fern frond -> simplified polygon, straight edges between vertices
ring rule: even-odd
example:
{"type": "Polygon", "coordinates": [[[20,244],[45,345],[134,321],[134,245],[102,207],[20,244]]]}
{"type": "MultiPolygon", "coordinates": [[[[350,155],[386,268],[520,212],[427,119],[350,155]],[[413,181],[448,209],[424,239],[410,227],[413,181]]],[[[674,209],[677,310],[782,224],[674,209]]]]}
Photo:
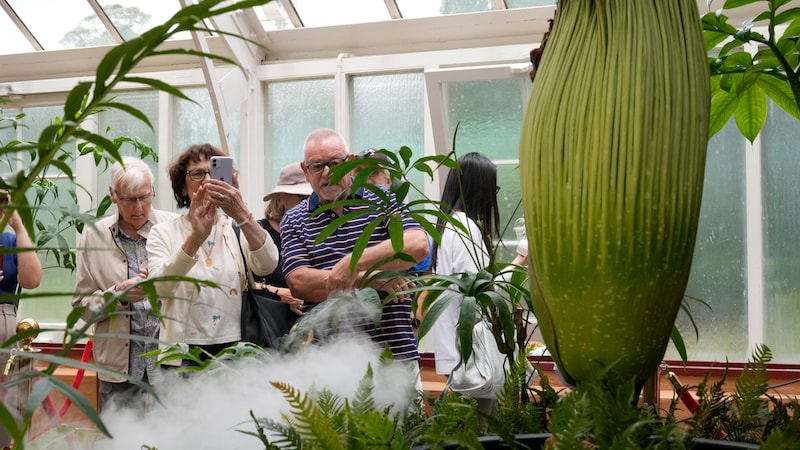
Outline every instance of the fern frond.
{"type": "Polygon", "coordinates": [[[357,415],[363,414],[375,410],[374,391],[374,378],[371,363],[367,366],[367,372],[360,381],[355,393],[355,397],[350,404],[353,413],[357,415]]]}
{"type": "Polygon", "coordinates": [[[294,427],[302,437],[305,442],[313,446],[332,450],[337,449],[344,449],[334,428],[329,420],[323,415],[319,409],[311,400],[308,394],[303,395],[295,388],[287,383],[281,382],[271,382],[272,385],[281,391],[284,397],[290,405],[292,414],[296,420],[293,423],[294,427]]]}

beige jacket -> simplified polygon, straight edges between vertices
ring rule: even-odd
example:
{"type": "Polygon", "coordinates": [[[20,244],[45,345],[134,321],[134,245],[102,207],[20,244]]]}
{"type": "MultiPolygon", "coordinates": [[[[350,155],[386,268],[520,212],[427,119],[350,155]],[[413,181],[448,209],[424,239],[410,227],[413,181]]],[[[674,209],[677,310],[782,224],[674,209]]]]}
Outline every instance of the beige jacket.
{"type": "MultiPolygon", "coordinates": [[[[124,254],[116,239],[118,232],[118,214],[98,220],[94,225],[86,224],[83,232],[79,237],[76,249],[77,280],[72,303],[72,307],[100,308],[104,303],[104,293],[113,291],[118,282],[128,279],[128,264],[124,254]]],[[[93,355],[96,363],[108,369],[127,374],[129,369],[129,339],[104,337],[108,334],[130,335],[130,318],[125,315],[115,315],[113,319],[107,318],[96,322],[93,355]]],[[[140,235],[147,239],[151,226],[180,216],[176,213],[152,209],[149,222],[139,230],[140,235]]],[[[99,380],[111,382],[123,382],[126,378],[105,373],[98,373],[99,380]]],[[[117,304],[117,312],[129,311],[130,306],[117,304]]],[[[84,320],[89,320],[92,312],[87,310],[83,315],[84,320]]]]}

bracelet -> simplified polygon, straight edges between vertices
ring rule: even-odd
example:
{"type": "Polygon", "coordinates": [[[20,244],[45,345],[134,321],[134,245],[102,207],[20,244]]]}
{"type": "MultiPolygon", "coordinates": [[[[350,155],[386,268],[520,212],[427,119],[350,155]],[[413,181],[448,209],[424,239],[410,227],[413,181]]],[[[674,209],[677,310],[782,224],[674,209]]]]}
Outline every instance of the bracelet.
{"type": "Polygon", "coordinates": [[[236,222],[237,226],[241,228],[244,225],[250,222],[250,221],[253,217],[253,215],[254,214],[250,213],[247,218],[240,222],[236,222]]]}

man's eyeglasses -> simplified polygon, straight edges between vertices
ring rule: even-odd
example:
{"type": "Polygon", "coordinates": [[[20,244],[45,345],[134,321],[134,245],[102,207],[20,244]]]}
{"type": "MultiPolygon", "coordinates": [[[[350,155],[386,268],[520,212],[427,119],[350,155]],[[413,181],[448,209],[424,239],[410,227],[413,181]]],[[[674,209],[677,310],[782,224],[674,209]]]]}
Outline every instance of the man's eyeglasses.
{"type": "Polygon", "coordinates": [[[187,174],[191,180],[196,181],[202,181],[205,179],[206,175],[210,176],[211,172],[207,170],[201,169],[195,169],[191,170],[187,170],[187,174]]]}
{"type": "Polygon", "coordinates": [[[116,196],[119,201],[123,203],[128,205],[132,205],[140,201],[143,204],[151,204],[155,194],[154,191],[147,195],[138,197],[123,197],[118,194],[117,191],[114,191],[116,196]]]}
{"type": "Polygon", "coordinates": [[[324,163],[316,163],[310,164],[306,163],[305,166],[308,171],[313,174],[317,174],[322,173],[326,165],[330,170],[337,166],[343,163],[346,160],[342,158],[336,158],[324,163]]]}

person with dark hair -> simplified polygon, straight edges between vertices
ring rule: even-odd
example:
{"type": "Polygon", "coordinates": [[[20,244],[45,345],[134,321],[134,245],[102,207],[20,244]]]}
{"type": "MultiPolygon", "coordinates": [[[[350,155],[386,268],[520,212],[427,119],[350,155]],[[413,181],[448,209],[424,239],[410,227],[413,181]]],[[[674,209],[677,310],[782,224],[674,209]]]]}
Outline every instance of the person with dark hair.
{"type": "MultiPolygon", "coordinates": [[[[147,242],[150,277],[171,276],[182,276],[215,282],[219,287],[185,281],[157,282],[156,289],[163,306],[161,310],[165,319],[160,332],[161,345],[184,343],[192,347],[199,347],[212,355],[241,340],[241,317],[242,293],[247,285],[244,256],[247,266],[255,275],[266,275],[276,268],[279,256],[277,248],[266,232],[256,221],[246,205],[239,189],[238,176],[234,172],[232,184],[210,178],[211,156],[226,156],[223,151],[209,144],[190,145],[168,168],[174,196],[180,208],[188,207],[188,212],[176,219],[153,226],[147,242]],[[240,228],[241,247],[234,228],[234,224],[240,228]]],[[[164,361],[170,365],[178,365],[179,361],[164,361]]]]}
{"type": "MultiPolygon", "coordinates": [[[[432,267],[435,274],[448,275],[464,272],[475,273],[485,268],[489,262],[494,239],[499,238],[499,213],[497,201],[497,170],[495,164],[480,153],[472,152],[457,159],[458,170],[451,170],[446,180],[441,197],[441,211],[467,227],[468,234],[439,217],[436,228],[442,235],[441,244],[434,242],[432,267]]],[[[451,302],[434,323],[430,332],[424,339],[426,346],[431,346],[435,354],[436,373],[449,375],[461,359],[456,342],[456,327],[459,317],[460,302],[451,302]]]]}
{"type": "MultiPolygon", "coordinates": [[[[76,282],[72,307],[85,307],[82,317],[88,321],[96,310],[106,305],[105,293],[122,291],[148,277],[146,244],[150,230],[155,224],[176,218],[177,214],[152,208],[154,194],[153,177],[150,167],[138,158],[125,157],[111,166],[111,182],[108,188],[111,200],[117,207],[117,213],[103,218],[92,226],[86,225],[76,247],[76,282]]],[[[95,323],[93,357],[96,363],[119,373],[98,372],[101,409],[108,408],[113,401],[119,407],[131,408],[140,413],[144,413],[151,401],[142,387],[128,381],[124,374],[146,383],[154,383],[159,375],[155,367],[156,358],[141,356],[158,348],[153,341],[119,337],[127,335],[158,339],[160,324],[140,286],[128,290],[126,296],[117,303],[116,308],[95,323]]]]}
{"type": "MultiPolygon", "coordinates": [[[[257,221],[269,234],[280,252],[282,248],[280,237],[280,223],[286,212],[310,196],[313,191],[304,174],[299,161],[281,169],[276,187],[262,198],[267,203],[264,214],[266,217],[257,221]]],[[[281,268],[283,260],[281,255],[277,268],[271,273],[262,277],[254,277],[255,289],[267,291],[274,299],[282,301],[291,305],[292,311],[299,315],[303,313],[304,301],[294,296],[283,275],[281,268]]],[[[304,309],[309,309],[310,305],[304,309]]]]}

